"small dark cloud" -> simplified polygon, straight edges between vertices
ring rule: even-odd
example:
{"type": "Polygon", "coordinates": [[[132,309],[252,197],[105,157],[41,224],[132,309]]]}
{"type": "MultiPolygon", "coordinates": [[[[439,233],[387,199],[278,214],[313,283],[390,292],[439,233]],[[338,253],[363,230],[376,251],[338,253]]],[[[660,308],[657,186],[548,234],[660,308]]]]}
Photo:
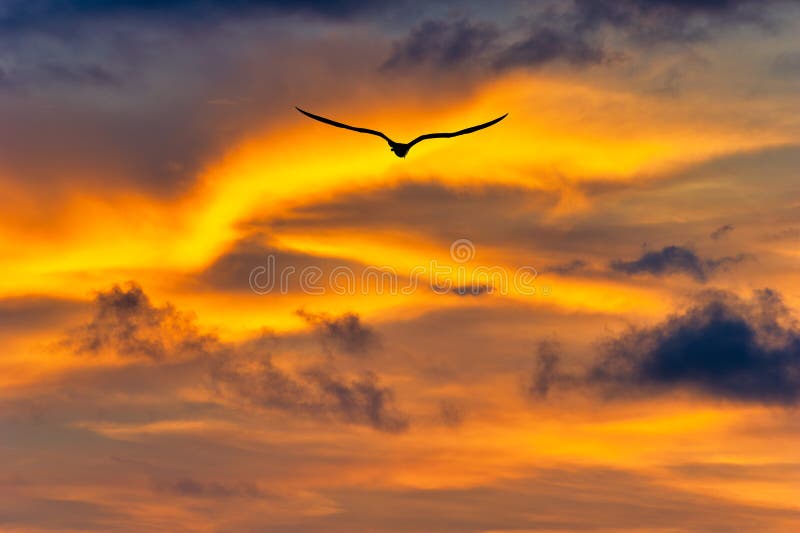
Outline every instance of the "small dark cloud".
{"type": "Polygon", "coordinates": [[[454,401],[448,400],[442,400],[439,404],[439,418],[443,424],[449,427],[457,427],[463,424],[465,417],[464,409],[454,401]]]}
{"type": "Polygon", "coordinates": [[[547,267],[546,272],[552,272],[561,275],[569,275],[583,270],[589,265],[583,260],[577,259],[572,261],[565,263],[553,265],[547,267]]]}
{"type": "MultiPolygon", "coordinates": [[[[447,292],[460,296],[481,296],[487,294],[491,294],[493,290],[492,286],[487,284],[482,284],[466,284],[453,287],[447,292]]],[[[437,291],[440,289],[438,286],[437,291]]]]}
{"type": "Polygon", "coordinates": [[[180,312],[170,305],[159,307],[153,305],[140,286],[132,282],[124,286],[115,285],[110,290],[98,292],[94,302],[94,316],[90,322],[70,331],[62,343],[77,353],[96,355],[107,351],[128,357],[146,357],[156,361],[171,357],[197,356],[219,348],[218,341],[213,336],[201,334],[193,322],[191,316],[180,312]]]}
{"type": "Polygon", "coordinates": [[[710,273],[720,271],[727,272],[732,266],[753,258],[753,256],[748,254],[736,254],[738,255],[706,260],[706,265],[710,273]]]}
{"type": "Polygon", "coordinates": [[[790,405],[800,402],[800,329],[776,292],[767,289],[756,292],[752,301],[746,302],[731,294],[720,292],[711,293],[698,305],[651,328],[635,328],[602,344],[602,355],[589,371],[588,381],[608,388],[610,392],[659,390],[683,387],[728,400],[790,405]]]}
{"type": "Polygon", "coordinates": [[[611,262],[610,269],[630,275],[643,273],[647,273],[659,276],[676,273],[686,273],[698,281],[705,282],[707,273],[702,260],[691,250],[677,246],[668,246],[659,251],[647,252],[637,260],[631,261],[615,260],[611,262]]]}
{"type": "Polygon", "coordinates": [[[610,264],[610,268],[614,271],[630,275],[646,273],[657,276],[662,276],[674,274],[685,274],[702,283],[706,282],[711,274],[717,271],[722,270],[747,259],[749,256],[742,254],[735,256],[703,260],[693,251],[687,248],[678,246],[668,246],[658,251],[648,251],[638,259],[633,261],[613,260],[610,264]]]}
{"type": "Polygon", "coordinates": [[[405,431],[409,426],[407,418],[394,407],[394,395],[391,389],[379,385],[377,376],[369,372],[359,378],[348,381],[342,379],[328,372],[320,370],[310,370],[304,374],[316,385],[340,416],[350,423],[367,425],[379,430],[394,433],[405,431]]]}
{"type": "Polygon", "coordinates": [[[718,240],[723,238],[727,236],[727,235],[734,230],[734,225],[726,224],[716,229],[710,234],[710,238],[714,240],[718,240]]]}
{"type": "Polygon", "coordinates": [[[227,483],[214,481],[210,482],[203,482],[190,477],[185,477],[172,481],[159,480],[154,482],[154,488],[159,492],[165,492],[179,496],[195,498],[263,498],[266,494],[255,483],[245,482],[239,482],[227,483]]]}
{"type": "Polygon", "coordinates": [[[540,342],[537,347],[537,353],[534,370],[530,381],[527,385],[527,393],[531,396],[542,399],[546,398],[551,388],[561,379],[560,364],[560,345],[557,340],[548,339],[540,342]]]}
{"type": "Polygon", "coordinates": [[[304,310],[298,310],[297,314],[306,321],[309,325],[313,326],[325,349],[351,355],[366,355],[380,347],[380,341],[378,335],[370,328],[362,323],[359,315],[352,313],[346,313],[339,316],[333,316],[323,313],[317,314],[308,312],[304,310]]]}

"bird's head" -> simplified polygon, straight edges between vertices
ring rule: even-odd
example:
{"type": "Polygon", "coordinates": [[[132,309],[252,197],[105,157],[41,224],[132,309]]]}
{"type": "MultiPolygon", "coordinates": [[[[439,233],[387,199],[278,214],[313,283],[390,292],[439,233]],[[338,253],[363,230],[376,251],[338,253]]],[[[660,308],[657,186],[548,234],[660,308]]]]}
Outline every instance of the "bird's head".
{"type": "Polygon", "coordinates": [[[407,154],[410,148],[407,144],[398,143],[394,143],[390,145],[390,146],[393,153],[399,157],[404,158],[407,154]]]}

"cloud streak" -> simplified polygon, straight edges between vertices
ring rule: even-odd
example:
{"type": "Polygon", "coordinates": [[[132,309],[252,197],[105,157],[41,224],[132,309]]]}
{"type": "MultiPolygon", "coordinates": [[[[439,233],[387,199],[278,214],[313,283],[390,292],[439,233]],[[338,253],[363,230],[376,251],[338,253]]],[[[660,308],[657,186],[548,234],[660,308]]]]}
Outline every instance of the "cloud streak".
{"type": "Polygon", "coordinates": [[[748,255],[744,254],[716,259],[702,259],[693,251],[687,248],[673,245],[665,247],[658,251],[649,251],[643,254],[639,259],[630,261],[618,260],[611,261],[609,265],[611,270],[629,275],[634,275],[646,273],[656,276],[664,276],[674,274],[685,274],[701,283],[705,283],[711,275],[720,270],[748,259],[748,255]]]}
{"type": "Polygon", "coordinates": [[[726,224],[716,229],[709,235],[712,240],[719,240],[725,237],[734,230],[734,226],[730,224],[726,224]]]}

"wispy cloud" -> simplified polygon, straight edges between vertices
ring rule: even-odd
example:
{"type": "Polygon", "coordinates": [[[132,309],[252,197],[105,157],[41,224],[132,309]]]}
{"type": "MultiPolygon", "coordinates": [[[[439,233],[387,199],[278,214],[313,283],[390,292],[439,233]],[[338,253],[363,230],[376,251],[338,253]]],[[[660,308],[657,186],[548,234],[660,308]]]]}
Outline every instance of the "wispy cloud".
{"type": "Polygon", "coordinates": [[[647,251],[638,259],[630,261],[614,260],[609,264],[612,270],[630,275],[646,273],[657,276],[683,273],[693,278],[698,282],[705,283],[712,274],[731,265],[739,263],[749,258],[745,253],[734,256],[715,259],[701,259],[693,250],[680,246],[668,246],[658,251],[647,251]]]}

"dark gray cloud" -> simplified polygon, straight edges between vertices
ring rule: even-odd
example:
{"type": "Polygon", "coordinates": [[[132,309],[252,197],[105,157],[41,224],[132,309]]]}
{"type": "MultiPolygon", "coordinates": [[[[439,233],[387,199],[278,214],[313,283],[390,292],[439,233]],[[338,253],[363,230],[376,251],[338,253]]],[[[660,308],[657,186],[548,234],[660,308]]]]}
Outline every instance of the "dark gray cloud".
{"type": "Polygon", "coordinates": [[[584,270],[588,265],[586,261],[580,259],[576,259],[565,263],[553,265],[546,268],[546,272],[552,272],[561,275],[569,275],[584,270]]]}
{"type": "MultiPolygon", "coordinates": [[[[476,284],[468,284],[455,286],[449,289],[447,292],[459,296],[480,296],[493,293],[493,288],[491,285],[478,283],[476,284]]],[[[440,292],[447,289],[440,287],[433,287],[438,292],[440,292]]]]}
{"type": "Polygon", "coordinates": [[[127,357],[145,357],[155,360],[161,360],[170,357],[192,357],[220,349],[216,337],[200,333],[189,315],[180,312],[170,305],[159,307],[153,305],[140,286],[132,282],[124,287],[116,285],[108,291],[97,293],[94,304],[95,310],[93,319],[83,326],[73,329],[63,343],[77,353],[96,354],[108,351],[127,357]]]}
{"type": "Polygon", "coordinates": [[[154,482],[154,488],[159,492],[164,492],[184,497],[199,498],[262,498],[267,495],[257,484],[250,482],[225,482],[213,481],[205,482],[189,477],[183,477],[176,480],[158,480],[154,482]]]}
{"type": "Polygon", "coordinates": [[[409,425],[408,418],[395,407],[393,390],[380,385],[379,379],[375,374],[367,372],[358,377],[350,379],[344,378],[328,367],[312,367],[304,370],[297,375],[291,375],[275,366],[269,356],[219,359],[212,372],[214,383],[224,393],[232,393],[237,397],[251,404],[317,417],[332,417],[348,423],[369,426],[382,431],[394,433],[405,431],[409,425]]]}
{"type": "Polygon", "coordinates": [[[601,63],[608,58],[601,46],[571,31],[560,30],[549,28],[536,28],[526,38],[507,47],[495,57],[493,63],[494,67],[501,70],[516,67],[535,67],[560,60],[570,64],[580,66],[601,63]]]}
{"type": "Polygon", "coordinates": [[[304,310],[298,310],[297,314],[305,320],[309,325],[313,326],[325,349],[341,353],[360,356],[367,355],[380,347],[379,337],[373,329],[363,324],[358,314],[352,313],[346,313],[339,316],[332,316],[325,313],[311,313],[304,310]]]}
{"type": "Polygon", "coordinates": [[[726,224],[716,229],[710,234],[710,238],[714,240],[718,240],[723,238],[727,235],[734,230],[734,226],[730,224],[726,224]]]}
{"type": "Polygon", "coordinates": [[[495,24],[462,19],[457,21],[439,20],[428,20],[411,30],[407,36],[394,44],[392,53],[382,66],[382,70],[388,70],[422,66],[446,69],[465,66],[469,68],[483,67],[500,70],[518,67],[536,67],[552,62],[561,61],[575,65],[582,65],[602,62],[606,57],[602,49],[587,38],[567,28],[534,26],[522,39],[508,43],[501,38],[501,31],[495,24]]]}
{"type": "MultiPolygon", "coordinates": [[[[90,389],[113,384],[115,389],[126,388],[133,394],[159,384],[166,387],[180,374],[204,383],[227,399],[319,419],[330,418],[348,423],[369,426],[382,431],[399,432],[408,428],[408,419],[395,407],[393,390],[380,384],[380,377],[370,371],[360,371],[356,377],[343,375],[329,362],[324,366],[309,363],[292,372],[281,369],[265,349],[269,343],[260,338],[234,344],[223,342],[214,335],[201,332],[190,315],[177,310],[172,305],[154,306],[140,286],[132,283],[124,287],[116,286],[98,293],[94,303],[95,313],[90,322],[69,332],[62,345],[79,353],[114,353],[131,358],[131,365],[124,367],[124,375],[115,376],[116,369],[95,373],[89,370],[80,375],[67,375],[63,385],[90,389]]],[[[320,319],[319,325],[325,329],[326,341],[335,342],[337,349],[358,353],[371,349],[375,340],[374,332],[362,325],[357,316],[346,315],[336,319],[320,319]]]]}
{"type": "Polygon", "coordinates": [[[426,64],[436,67],[450,67],[483,60],[485,56],[495,44],[500,32],[493,24],[479,22],[475,23],[465,19],[455,21],[439,20],[428,20],[411,30],[408,36],[394,45],[392,53],[381,67],[387,70],[426,64]]]}
{"type": "Polygon", "coordinates": [[[599,64],[621,58],[625,53],[612,50],[605,44],[608,29],[639,45],[656,44],[664,42],[693,42],[709,38],[716,29],[728,23],[766,23],[765,4],[777,3],[751,0],[711,1],[699,2],[671,0],[577,0],[571,3],[542,2],[537,13],[524,20],[524,29],[518,32],[519,19],[506,28],[493,23],[464,19],[455,20],[426,20],[410,30],[407,36],[395,43],[393,51],[382,67],[388,69],[425,65],[442,69],[481,66],[502,70],[518,67],[536,67],[556,62],[580,66],[599,64]]]}
{"type": "Polygon", "coordinates": [[[409,427],[408,418],[394,407],[394,395],[391,389],[380,386],[377,376],[371,373],[366,373],[359,378],[348,381],[342,379],[330,373],[318,369],[308,371],[304,374],[322,390],[324,396],[332,400],[336,411],[350,423],[367,425],[383,431],[392,432],[403,432],[409,427]]]}
{"type": "Polygon", "coordinates": [[[738,254],[734,256],[723,257],[716,259],[710,259],[706,260],[706,265],[710,273],[718,271],[728,271],[731,266],[741,263],[741,262],[753,259],[753,256],[749,254],[738,254]]]}
{"type": "Polygon", "coordinates": [[[767,22],[767,13],[771,5],[779,4],[779,1],[758,2],[754,0],[710,0],[694,2],[690,0],[577,0],[575,16],[577,20],[576,27],[585,31],[592,31],[604,27],[610,27],[619,30],[639,44],[653,44],[661,42],[692,42],[709,38],[714,31],[725,24],[736,23],[762,24],[767,22]]]}
{"type": "Polygon", "coordinates": [[[534,397],[543,399],[547,397],[551,388],[561,380],[560,362],[561,360],[560,352],[561,348],[557,340],[548,339],[539,342],[537,349],[537,353],[535,367],[530,381],[527,386],[527,393],[534,397]]]}
{"type": "Polygon", "coordinates": [[[753,300],[748,303],[730,294],[718,292],[711,293],[701,303],[651,328],[635,328],[616,338],[606,341],[602,347],[603,354],[588,374],[588,381],[606,386],[613,392],[659,390],[674,388],[688,388],[723,399],[786,405],[797,404],[800,399],[800,329],[776,292],[766,289],[755,293],[753,300]]]}
{"type": "Polygon", "coordinates": [[[693,250],[679,246],[668,246],[658,251],[649,251],[643,254],[639,259],[631,261],[613,260],[610,264],[610,268],[614,271],[630,275],[645,273],[660,276],[682,273],[687,275],[702,283],[706,282],[712,273],[738,263],[750,257],[742,254],[736,256],[702,260],[693,250]]]}

